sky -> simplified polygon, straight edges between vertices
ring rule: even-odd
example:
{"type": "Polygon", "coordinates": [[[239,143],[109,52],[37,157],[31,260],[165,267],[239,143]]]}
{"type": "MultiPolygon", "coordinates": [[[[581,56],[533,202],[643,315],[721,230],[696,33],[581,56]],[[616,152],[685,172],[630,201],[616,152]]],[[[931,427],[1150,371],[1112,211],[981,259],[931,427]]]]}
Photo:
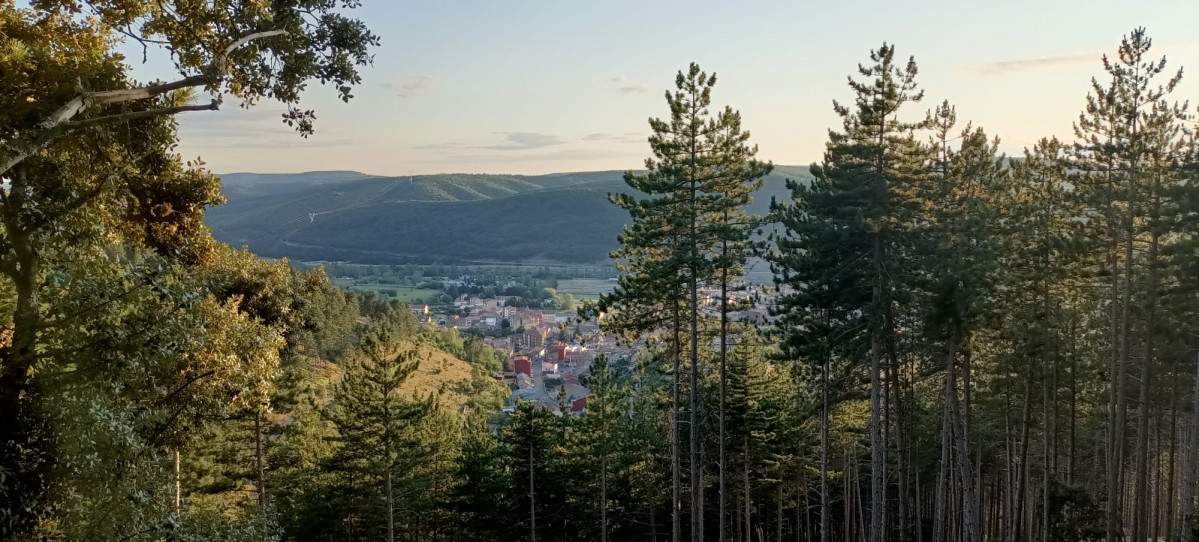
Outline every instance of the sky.
{"type": "MultiPolygon", "coordinates": [[[[383,175],[446,173],[507,173],[522,174],[640,168],[649,152],[647,118],[668,116],[664,92],[673,86],[675,74],[693,62],[717,76],[712,105],[738,109],[763,158],[778,164],[806,164],[820,160],[829,129],[839,127],[831,102],[853,100],[845,79],[884,41],[896,45],[898,55],[915,57],[925,98],[902,115],[914,121],[945,98],[955,105],[962,127],[967,120],[1001,138],[1001,150],[1014,155],[1047,135],[1070,140],[1092,78],[1102,73],[1101,54],[1115,52],[1122,36],[1143,25],[1154,40],[1154,55],[1167,55],[1169,67],[1199,66],[1199,2],[1139,0],[957,2],[835,1],[521,0],[429,1],[365,0],[356,12],[382,40],[350,104],[337,100],[334,89],[312,84],[302,105],[317,111],[316,135],[304,140],[279,121],[282,104],[263,103],[247,110],[228,104],[220,111],[182,115],[180,152],[188,159],[201,158],[217,173],[351,170],[383,175]]],[[[1199,102],[1199,74],[1195,80],[1185,77],[1175,96],[1199,102]]],[[[165,76],[153,61],[133,68],[142,79],[165,76]]],[[[128,58],[140,63],[140,50],[128,58]]]]}

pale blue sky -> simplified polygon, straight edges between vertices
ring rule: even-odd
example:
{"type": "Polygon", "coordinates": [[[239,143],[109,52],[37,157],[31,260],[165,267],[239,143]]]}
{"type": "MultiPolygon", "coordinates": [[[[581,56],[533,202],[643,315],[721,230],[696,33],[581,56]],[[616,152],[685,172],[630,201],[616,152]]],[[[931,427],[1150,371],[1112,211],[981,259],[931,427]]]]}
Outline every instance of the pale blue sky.
{"type": "MultiPolygon", "coordinates": [[[[638,168],[647,154],[647,118],[667,114],[662,94],[673,83],[674,73],[692,61],[719,75],[713,102],[739,109],[764,158],[782,164],[806,164],[820,158],[828,128],[837,125],[830,101],[851,99],[844,79],[884,40],[897,44],[899,54],[916,56],[927,101],[908,112],[916,117],[946,97],[957,106],[960,121],[972,120],[1003,139],[1002,149],[1014,154],[1044,135],[1072,139],[1071,123],[1078,115],[1091,77],[1100,73],[1099,54],[1114,51],[1121,36],[1137,25],[1147,26],[1157,54],[1167,54],[1171,65],[1199,67],[1199,1],[1178,1],[932,2],[843,1],[839,2],[755,1],[730,2],[521,0],[509,2],[444,0],[413,2],[365,0],[359,14],[383,40],[350,104],[339,103],[328,88],[313,86],[305,106],[317,109],[317,135],[304,141],[277,121],[281,106],[265,103],[247,112],[231,106],[214,113],[194,113],[182,118],[181,151],[188,159],[200,155],[214,171],[284,172],[349,169],[378,174],[456,172],[525,173],[638,168]]],[[[1199,82],[1185,78],[1178,97],[1199,99],[1199,82]]]]}

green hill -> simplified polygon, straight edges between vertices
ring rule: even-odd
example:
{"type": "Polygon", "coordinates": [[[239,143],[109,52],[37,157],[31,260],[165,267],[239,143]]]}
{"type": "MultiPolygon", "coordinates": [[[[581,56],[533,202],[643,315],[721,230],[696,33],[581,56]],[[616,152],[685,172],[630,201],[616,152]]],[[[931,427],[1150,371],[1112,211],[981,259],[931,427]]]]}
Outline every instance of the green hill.
{"type": "MultiPolygon", "coordinates": [[[[228,204],[208,210],[207,220],[218,240],[237,246],[246,245],[259,255],[310,261],[350,261],[360,263],[605,263],[628,216],[608,201],[608,193],[627,191],[620,171],[569,173],[535,176],[468,174],[449,174],[407,177],[374,176],[348,170],[291,174],[234,173],[221,176],[228,204]]],[[[765,212],[772,197],[788,197],[784,178],[807,178],[806,166],[780,166],[767,179],[753,206],[757,212],[765,212]]]]}

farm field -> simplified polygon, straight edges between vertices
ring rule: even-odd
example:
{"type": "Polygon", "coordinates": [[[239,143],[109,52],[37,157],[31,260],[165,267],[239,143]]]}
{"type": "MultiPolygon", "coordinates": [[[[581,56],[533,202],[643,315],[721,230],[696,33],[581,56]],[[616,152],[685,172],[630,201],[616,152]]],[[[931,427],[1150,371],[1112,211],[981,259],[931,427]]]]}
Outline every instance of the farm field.
{"type": "Polygon", "coordinates": [[[372,283],[357,282],[353,279],[339,278],[332,278],[332,282],[338,286],[363,293],[374,293],[409,304],[418,302],[425,303],[432,302],[443,293],[439,290],[394,284],[372,283]]]}
{"type": "Polygon", "coordinates": [[[580,279],[562,279],[558,280],[557,292],[562,293],[569,293],[573,295],[577,298],[590,299],[597,299],[602,294],[611,292],[617,282],[604,279],[595,279],[584,278],[580,279]]]}

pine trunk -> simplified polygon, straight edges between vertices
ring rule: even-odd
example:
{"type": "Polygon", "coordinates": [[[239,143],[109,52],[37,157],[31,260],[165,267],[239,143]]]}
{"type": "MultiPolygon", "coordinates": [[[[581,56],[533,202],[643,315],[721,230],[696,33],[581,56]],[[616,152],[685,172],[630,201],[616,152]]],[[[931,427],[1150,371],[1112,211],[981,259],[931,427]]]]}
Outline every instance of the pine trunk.
{"type": "Polygon", "coordinates": [[[821,425],[821,481],[820,542],[829,542],[830,516],[831,512],[830,508],[828,480],[829,425],[829,354],[826,350],[821,372],[821,392],[822,396],[821,425]]]}
{"type": "MultiPolygon", "coordinates": [[[[1157,288],[1157,277],[1158,235],[1155,229],[1151,234],[1151,241],[1148,257],[1148,272],[1146,294],[1146,318],[1144,334],[1144,357],[1141,382],[1136,458],[1136,490],[1134,519],[1133,540],[1140,541],[1145,539],[1149,525],[1149,505],[1151,498],[1149,479],[1149,421],[1151,405],[1150,396],[1152,385],[1154,354],[1154,329],[1157,288]]],[[[1156,211],[1150,220],[1156,223],[1156,211]]]]}
{"type": "Polygon", "coordinates": [[[1192,542],[1194,503],[1196,491],[1196,477],[1199,470],[1199,460],[1196,456],[1196,452],[1199,448],[1199,359],[1197,359],[1192,402],[1192,410],[1188,438],[1184,456],[1183,479],[1180,501],[1181,529],[1180,542],[1192,542]]]}
{"type": "MultiPolygon", "coordinates": [[[[529,479],[530,487],[529,491],[530,505],[530,538],[531,542],[536,542],[537,538],[536,516],[535,483],[535,469],[533,443],[530,441],[529,458],[529,479]]],[[[391,474],[389,470],[388,477],[389,524],[389,541],[391,541],[391,487],[390,483],[391,479],[391,474]]]]}
{"type": "Polygon", "coordinates": [[[680,418],[680,387],[682,346],[681,341],[681,310],[680,303],[677,299],[674,303],[674,342],[672,384],[671,450],[672,492],[672,542],[681,542],[681,510],[682,506],[680,485],[681,481],[681,459],[679,442],[680,436],[679,426],[680,418]]]}
{"type": "Polygon", "coordinates": [[[946,389],[947,412],[949,416],[948,425],[952,427],[951,433],[955,443],[953,454],[958,471],[961,507],[961,518],[966,542],[981,542],[981,535],[978,522],[977,498],[974,491],[973,474],[973,466],[970,460],[967,437],[958,402],[956,380],[956,347],[957,339],[956,332],[951,332],[947,362],[946,389]]]}
{"type": "Polygon", "coordinates": [[[387,532],[387,542],[394,542],[395,538],[394,533],[394,511],[395,507],[393,481],[393,475],[392,468],[389,464],[386,474],[386,502],[387,532]]]}
{"type": "MultiPolygon", "coordinates": [[[[727,527],[726,513],[727,505],[726,482],[726,424],[725,417],[726,413],[727,351],[727,326],[728,316],[727,312],[728,262],[725,261],[722,268],[721,287],[720,346],[719,350],[720,362],[719,405],[718,471],[719,475],[719,519],[718,523],[719,533],[719,542],[725,542],[727,527]]],[[[726,240],[722,245],[722,253],[727,259],[728,248],[726,240]]]]}
{"type": "MultiPolygon", "coordinates": [[[[885,498],[885,464],[881,414],[881,387],[883,375],[881,374],[882,322],[875,322],[872,331],[870,375],[871,391],[870,407],[871,459],[871,513],[869,542],[884,542],[885,498]]],[[[875,284],[872,299],[874,318],[881,319],[883,310],[882,287],[883,276],[882,247],[882,239],[876,233],[873,252],[874,256],[875,284]]]]}

